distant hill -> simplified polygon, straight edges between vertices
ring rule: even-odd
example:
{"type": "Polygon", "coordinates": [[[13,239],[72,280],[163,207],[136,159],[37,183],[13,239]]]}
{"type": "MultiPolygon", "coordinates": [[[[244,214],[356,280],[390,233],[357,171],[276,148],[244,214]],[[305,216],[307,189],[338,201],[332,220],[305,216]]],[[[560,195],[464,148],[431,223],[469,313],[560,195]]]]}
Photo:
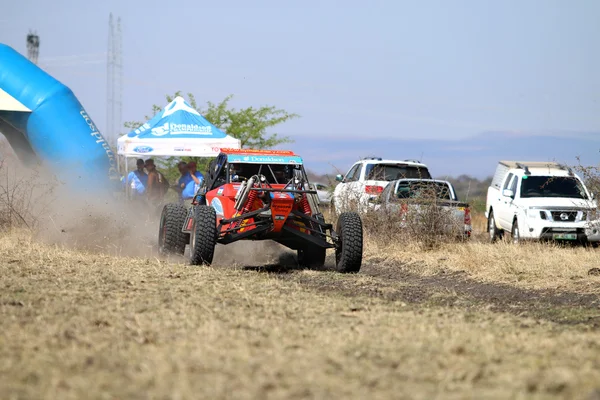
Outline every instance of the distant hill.
{"type": "Polygon", "coordinates": [[[322,175],[340,169],[342,174],[347,172],[351,165],[362,157],[373,156],[394,159],[419,159],[428,165],[433,176],[458,176],[465,174],[483,180],[494,173],[498,160],[558,161],[577,166],[579,157],[583,165],[598,165],[600,161],[600,133],[595,132],[571,135],[567,133],[542,135],[536,134],[520,134],[508,132],[487,132],[464,139],[442,139],[438,140],[417,138],[411,139],[379,139],[367,136],[359,138],[351,137],[342,139],[324,136],[314,140],[299,140],[288,146],[304,158],[306,167],[322,175]]]}
{"type": "Polygon", "coordinates": [[[458,196],[461,200],[469,201],[469,199],[479,198],[487,196],[487,189],[491,183],[492,177],[489,177],[484,179],[480,179],[467,175],[461,175],[457,177],[441,178],[450,181],[455,188],[458,196]]]}
{"type": "Polygon", "coordinates": [[[485,205],[487,194],[487,190],[490,185],[492,180],[491,176],[484,179],[480,179],[467,175],[461,175],[455,178],[449,177],[439,178],[450,181],[456,190],[458,198],[463,201],[469,202],[472,208],[478,211],[485,211],[485,205]]]}

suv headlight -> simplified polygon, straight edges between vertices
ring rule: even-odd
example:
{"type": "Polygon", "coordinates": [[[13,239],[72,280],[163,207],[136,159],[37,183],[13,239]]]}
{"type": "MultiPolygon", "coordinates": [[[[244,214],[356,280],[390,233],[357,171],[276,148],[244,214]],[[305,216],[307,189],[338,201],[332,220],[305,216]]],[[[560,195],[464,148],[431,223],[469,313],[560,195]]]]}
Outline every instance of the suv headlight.
{"type": "Polygon", "coordinates": [[[549,217],[549,216],[547,211],[539,208],[537,207],[533,207],[525,209],[525,216],[531,219],[551,220],[553,218],[549,217]]]}

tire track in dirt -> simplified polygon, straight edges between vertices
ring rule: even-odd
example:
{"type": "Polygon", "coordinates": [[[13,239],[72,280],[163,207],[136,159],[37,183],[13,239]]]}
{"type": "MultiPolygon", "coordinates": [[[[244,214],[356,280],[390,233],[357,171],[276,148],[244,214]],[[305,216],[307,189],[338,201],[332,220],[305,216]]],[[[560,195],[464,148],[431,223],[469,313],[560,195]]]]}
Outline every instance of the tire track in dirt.
{"type": "Polygon", "coordinates": [[[431,276],[422,276],[409,271],[410,265],[394,264],[373,261],[365,264],[358,275],[322,274],[307,274],[298,269],[292,256],[286,255],[278,263],[260,267],[244,267],[248,269],[269,273],[279,279],[293,281],[307,288],[320,291],[336,293],[352,297],[371,297],[393,302],[399,301],[415,305],[424,304],[463,308],[467,309],[485,307],[491,311],[544,320],[566,325],[584,325],[594,328],[600,328],[600,299],[599,295],[553,290],[529,290],[506,284],[481,282],[468,277],[466,273],[448,272],[431,276]],[[361,276],[370,278],[360,280],[361,276]]]}

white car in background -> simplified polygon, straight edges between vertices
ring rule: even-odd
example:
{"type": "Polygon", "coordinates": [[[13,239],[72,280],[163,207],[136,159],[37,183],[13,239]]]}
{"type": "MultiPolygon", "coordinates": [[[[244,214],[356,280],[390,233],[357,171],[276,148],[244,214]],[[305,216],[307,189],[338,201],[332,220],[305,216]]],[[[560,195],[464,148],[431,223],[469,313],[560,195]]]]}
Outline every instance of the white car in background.
{"type": "Polygon", "coordinates": [[[329,186],[319,182],[313,182],[313,184],[316,189],[318,198],[321,205],[326,205],[330,204],[331,199],[332,195],[332,191],[329,186]]]}
{"type": "Polygon", "coordinates": [[[596,245],[600,243],[600,221],[598,217],[598,204],[596,198],[586,187],[582,179],[573,172],[570,167],[554,162],[499,161],[487,195],[486,213],[490,241],[494,242],[506,232],[511,234],[513,243],[518,243],[524,239],[537,240],[576,241],[582,243],[590,243],[596,245]]]}
{"type": "Polygon", "coordinates": [[[432,179],[427,165],[415,160],[390,160],[379,158],[365,158],[355,163],[345,175],[337,175],[336,180],[340,182],[335,189],[331,201],[332,208],[336,214],[349,210],[366,211],[372,207],[372,201],[380,195],[389,182],[399,179],[432,179]]]}

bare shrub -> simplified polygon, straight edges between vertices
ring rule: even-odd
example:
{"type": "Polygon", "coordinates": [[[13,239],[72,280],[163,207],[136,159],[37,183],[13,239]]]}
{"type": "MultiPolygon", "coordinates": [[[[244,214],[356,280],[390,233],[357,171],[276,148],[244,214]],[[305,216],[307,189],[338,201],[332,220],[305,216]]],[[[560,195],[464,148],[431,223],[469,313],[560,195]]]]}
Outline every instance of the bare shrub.
{"type": "Polygon", "coordinates": [[[580,164],[574,168],[581,176],[589,192],[593,193],[597,196],[600,192],[600,166],[584,166],[580,164]]]}
{"type": "Polygon", "coordinates": [[[41,168],[30,170],[24,168],[17,163],[10,163],[5,160],[0,161],[0,229],[22,228],[35,229],[38,225],[43,214],[48,205],[52,203],[56,183],[49,178],[44,176],[41,168]]]}
{"type": "Polygon", "coordinates": [[[583,180],[585,185],[590,193],[593,195],[596,202],[596,209],[587,215],[589,227],[596,228],[600,228],[600,203],[598,203],[598,196],[600,193],[600,166],[583,166],[578,158],[579,165],[575,167],[576,172],[580,175],[583,180]]]}
{"type": "Polygon", "coordinates": [[[434,249],[445,243],[454,242],[464,238],[464,221],[457,218],[455,214],[455,209],[451,207],[445,207],[445,202],[439,199],[438,195],[424,190],[413,197],[405,199],[396,199],[392,202],[386,203],[379,202],[372,208],[363,214],[363,221],[366,233],[383,245],[392,245],[400,242],[412,245],[423,250],[434,249]]]}

